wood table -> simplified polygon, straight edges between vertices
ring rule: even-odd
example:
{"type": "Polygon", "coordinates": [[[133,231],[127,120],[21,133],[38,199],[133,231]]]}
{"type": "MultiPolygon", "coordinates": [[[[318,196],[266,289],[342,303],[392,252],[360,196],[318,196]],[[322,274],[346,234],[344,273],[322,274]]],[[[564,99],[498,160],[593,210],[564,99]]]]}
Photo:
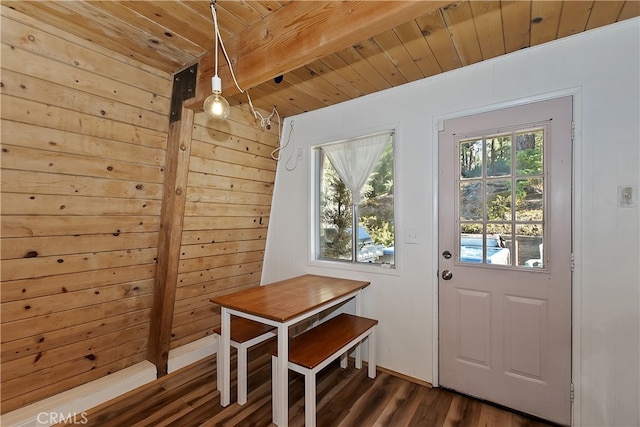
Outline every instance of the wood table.
{"type": "MultiPolygon", "coordinates": [[[[361,315],[361,292],[371,282],[335,278],[316,275],[303,275],[271,284],[248,289],[234,293],[212,298],[211,302],[221,305],[221,337],[218,348],[217,369],[222,369],[222,379],[220,400],[222,406],[228,406],[230,402],[230,320],[232,315],[246,318],[277,327],[278,353],[277,374],[279,378],[275,399],[278,413],[283,415],[272,414],[275,421],[279,421],[281,426],[287,426],[288,420],[288,328],[327,309],[338,305],[353,298],[355,302],[355,314],[361,315]]],[[[357,364],[362,360],[359,349],[356,354],[357,364]]]]}

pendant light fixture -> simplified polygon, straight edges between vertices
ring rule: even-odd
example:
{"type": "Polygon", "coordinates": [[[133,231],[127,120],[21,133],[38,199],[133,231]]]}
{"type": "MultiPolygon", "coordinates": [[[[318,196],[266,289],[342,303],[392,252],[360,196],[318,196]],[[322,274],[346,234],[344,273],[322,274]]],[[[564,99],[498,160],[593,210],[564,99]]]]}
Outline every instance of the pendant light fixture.
{"type": "Polygon", "coordinates": [[[215,7],[215,1],[211,1],[210,5],[211,9],[214,26],[215,54],[214,75],[212,78],[212,95],[206,98],[203,108],[206,113],[214,120],[218,121],[222,121],[226,119],[230,112],[230,107],[228,102],[222,95],[222,85],[220,77],[218,75],[218,55],[219,31],[215,7]]]}
{"type": "MultiPolygon", "coordinates": [[[[270,130],[272,120],[277,121],[278,129],[278,138],[280,141],[281,135],[281,119],[275,105],[270,115],[266,117],[255,109],[248,91],[243,90],[238,83],[234,71],[219,30],[215,5],[216,0],[211,0],[210,5],[214,27],[215,53],[214,75],[212,78],[212,95],[206,98],[203,107],[204,112],[212,119],[216,121],[222,121],[226,119],[230,112],[230,107],[228,102],[222,95],[221,79],[218,75],[218,45],[220,48],[228,64],[230,74],[236,87],[240,93],[246,94],[250,110],[256,120],[259,120],[262,130],[270,130]]],[[[271,156],[275,161],[280,160],[280,151],[286,147],[289,141],[286,144],[277,148],[272,151],[271,156]]],[[[278,83],[282,82],[283,76],[278,76],[275,81],[278,83]]]]}

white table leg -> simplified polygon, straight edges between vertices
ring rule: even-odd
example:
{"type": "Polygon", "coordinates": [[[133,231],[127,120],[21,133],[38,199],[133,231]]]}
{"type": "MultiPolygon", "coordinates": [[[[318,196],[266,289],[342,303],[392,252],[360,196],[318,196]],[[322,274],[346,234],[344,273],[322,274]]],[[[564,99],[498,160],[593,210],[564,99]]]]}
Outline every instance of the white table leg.
{"type": "Polygon", "coordinates": [[[218,348],[217,364],[218,363],[217,369],[221,371],[221,380],[222,384],[218,387],[220,390],[220,404],[224,407],[230,405],[230,339],[231,317],[227,309],[223,307],[221,309],[221,339],[218,348]]]}
{"type": "Polygon", "coordinates": [[[316,427],[316,374],[313,370],[308,370],[305,374],[305,427],[316,427]]]}
{"type": "Polygon", "coordinates": [[[376,376],[377,371],[376,366],[376,331],[374,326],[374,328],[367,340],[368,342],[368,377],[374,379],[376,376]]]}
{"type": "Polygon", "coordinates": [[[288,424],[288,342],[288,326],[284,324],[280,324],[278,327],[278,335],[277,339],[278,343],[277,372],[276,394],[271,398],[276,399],[277,414],[274,414],[274,423],[281,427],[286,427],[288,424]]]}

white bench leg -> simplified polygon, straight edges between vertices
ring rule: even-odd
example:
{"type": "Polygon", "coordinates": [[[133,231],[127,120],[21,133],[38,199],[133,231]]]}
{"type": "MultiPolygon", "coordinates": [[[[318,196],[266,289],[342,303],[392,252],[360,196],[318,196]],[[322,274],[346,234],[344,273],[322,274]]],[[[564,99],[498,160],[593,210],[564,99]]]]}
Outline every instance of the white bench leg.
{"type": "MultiPolygon", "coordinates": [[[[349,348],[353,349],[354,343],[357,349],[362,345],[365,339],[367,340],[369,352],[368,365],[368,377],[372,379],[376,377],[376,345],[375,328],[373,327],[366,332],[359,335],[360,340],[354,340],[347,345],[341,348],[342,353],[335,352],[322,363],[313,369],[308,369],[294,363],[287,363],[287,370],[292,369],[297,372],[302,373],[305,377],[305,427],[316,427],[317,398],[316,393],[316,371],[320,370],[339,355],[341,368],[347,368],[349,350],[344,348],[349,348]]],[[[282,411],[276,403],[276,395],[279,389],[283,385],[278,383],[278,364],[281,363],[276,355],[272,355],[272,415],[273,423],[277,425],[287,424],[288,412],[282,413],[282,411]]],[[[361,364],[357,368],[361,368],[361,364]]]]}
{"type": "Polygon", "coordinates": [[[316,427],[316,376],[315,372],[311,370],[307,370],[304,375],[305,375],[305,427],[316,427]]]}
{"type": "Polygon", "coordinates": [[[375,328],[373,328],[367,339],[368,343],[368,377],[372,379],[376,377],[376,337],[375,328]]]}
{"type": "MultiPolygon", "coordinates": [[[[216,352],[216,362],[217,380],[216,389],[221,392],[222,376],[222,372],[220,358],[220,351],[216,352]]],[[[220,343],[220,336],[217,335],[217,342],[220,343]]]]}
{"type": "Polygon", "coordinates": [[[238,399],[238,403],[243,406],[247,401],[247,358],[248,348],[241,344],[237,348],[237,377],[238,399]]]}
{"type": "Polygon", "coordinates": [[[342,369],[346,369],[348,365],[348,351],[347,351],[340,356],[340,366],[342,369]]]}

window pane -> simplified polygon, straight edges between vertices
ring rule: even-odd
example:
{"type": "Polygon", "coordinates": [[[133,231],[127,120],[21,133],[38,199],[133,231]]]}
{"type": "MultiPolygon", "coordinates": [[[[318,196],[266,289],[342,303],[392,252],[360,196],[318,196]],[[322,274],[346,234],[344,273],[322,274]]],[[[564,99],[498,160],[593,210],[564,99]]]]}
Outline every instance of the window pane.
{"type": "Polygon", "coordinates": [[[460,143],[460,161],[461,177],[464,178],[482,177],[482,139],[478,140],[464,141],[460,143]]]}
{"type": "Polygon", "coordinates": [[[495,224],[487,224],[487,259],[488,263],[496,265],[511,265],[512,249],[512,225],[509,223],[497,223],[495,224]]]}
{"type": "Polygon", "coordinates": [[[511,220],[511,181],[507,180],[489,180],[487,183],[487,221],[496,221],[511,220]]]}
{"type": "Polygon", "coordinates": [[[483,218],[483,183],[480,181],[462,181],[460,185],[459,201],[460,205],[460,220],[465,221],[481,221],[483,218]]]}
{"type": "Polygon", "coordinates": [[[468,263],[483,263],[483,225],[480,223],[465,223],[460,225],[459,239],[460,245],[459,258],[459,262],[468,263]]]}
{"type": "Polygon", "coordinates": [[[506,176],[511,175],[511,135],[503,135],[501,136],[495,136],[487,138],[486,143],[486,149],[487,177],[506,176]]]}
{"type": "Polygon", "coordinates": [[[516,175],[539,175],[543,173],[543,159],[544,133],[542,129],[520,133],[516,134],[516,175]]]}
{"type": "Polygon", "coordinates": [[[516,221],[543,221],[544,217],[544,183],[542,178],[532,178],[528,179],[520,179],[516,181],[516,221]]]}
{"type": "Polygon", "coordinates": [[[530,268],[544,268],[543,257],[543,230],[540,224],[528,224],[526,225],[518,225],[516,228],[516,236],[518,251],[518,265],[530,268]]]}
{"type": "Polygon", "coordinates": [[[391,141],[385,148],[376,167],[370,177],[363,192],[363,199],[358,210],[360,228],[370,237],[362,236],[366,239],[359,242],[358,261],[370,263],[383,263],[395,265],[395,255],[394,238],[395,234],[394,219],[394,191],[393,144],[391,141]]]}

